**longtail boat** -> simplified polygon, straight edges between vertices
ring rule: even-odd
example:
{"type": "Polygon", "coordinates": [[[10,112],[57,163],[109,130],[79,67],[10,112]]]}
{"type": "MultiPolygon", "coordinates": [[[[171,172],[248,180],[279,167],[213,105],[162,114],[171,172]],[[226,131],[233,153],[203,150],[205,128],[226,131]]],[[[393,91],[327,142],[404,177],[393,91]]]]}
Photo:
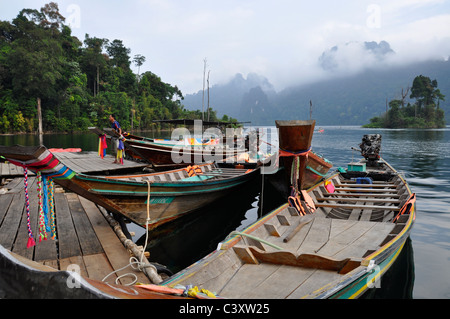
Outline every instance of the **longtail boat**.
{"type": "Polygon", "coordinates": [[[347,169],[339,169],[320,183],[307,190],[301,190],[296,205],[291,203],[282,205],[240,232],[233,232],[219,244],[216,250],[192,265],[157,284],[127,286],[111,284],[82,277],[74,277],[68,272],[55,270],[14,254],[0,246],[0,274],[6,290],[19,286],[41,286],[43,281],[52,285],[45,284],[47,298],[174,298],[268,298],[272,299],[323,298],[357,298],[371,287],[376,287],[382,276],[396,260],[405,245],[415,219],[415,197],[404,178],[382,158],[377,155],[375,159],[367,157],[356,163],[350,163],[347,169]],[[68,287],[69,280],[80,287],[76,289],[68,287]]]}
{"type": "Polygon", "coordinates": [[[266,176],[268,180],[283,197],[287,198],[291,192],[289,185],[296,185],[301,189],[307,189],[324,180],[327,174],[334,165],[322,156],[312,151],[311,142],[315,124],[315,120],[303,121],[292,120],[290,121],[275,121],[279,132],[279,161],[278,170],[272,174],[266,176]],[[302,172],[301,177],[297,172],[302,172]]]}
{"type": "Polygon", "coordinates": [[[241,232],[233,232],[208,256],[166,280],[163,285],[171,287],[193,284],[216,293],[223,298],[294,298],[357,298],[370,288],[376,286],[382,276],[394,262],[402,250],[411,230],[415,217],[415,197],[404,178],[379,156],[376,161],[364,159],[357,163],[350,163],[347,170],[341,169],[310,189],[301,191],[297,199],[276,209],[241,232]]]}
{"type": "Polygon", "coordinates": [[[302,188],[307,189],[313,186],[325,178],[328,173],[333,165],[332,163],[322,156],[318,154],[313,151],[311,151],[308,155],[306,166],[302,183],[302,188]]]}
{"type": "Polygon", "coordinates": [[[107,128],[101,130],[91,126],[90,131],[100,136],[104,136],[108,139],[114,138],[121,139],[124,145],[127,158],[150,163],[156,169],[163,169],[179,167],[213,161],[218,162],[224,162],[231,158],[235,158],[238,156],[245,156],[248,152],[244,142],[240,143],[234,141],[230,145],[226,141],[226,137],[220,138],[209,138],[204,140],[196,138],[187,138],[180,140],[149,138],[125,132],[121,135],[111,129],[107,128]]]}
{"type": "Polygon", "coordinates": [[[332,165],[328,160],[312,151],[311,145],[315,124],[315,120],[302,121],[294,120],[288,121],[276,121],[276,125],[279,133],[279,141],[280,165],[284,167],[286,171],[286,175],[291,179],[291,183],[298,184],[300,189],[306,189],[314,185],[326,176],[332,165]],[[293,180],[292,172],[302,172],[302,176],[298,176],[293,180]]]}
{"type": "Polygon", "coordinates": [[[258,172],[259,168],[248,169],[230,168],[223,168],[215,163],[207,163],[169,171],[145,174],[108,176],[93,176],[76,172],[59,160],[44,146],[31,147],[15,146],[8,147],[0,145],[0,155],[4,156],[10,163],[26,168],[34,172],[40,172],[43,177],[53,179],[55,183],[103,207],[111,212],[120,214],[138,225],[152,229],[184,215],[197,210],[207,205],[254,178],[258,172]],[[149,210],[150,220],[146,219],[149,210]]]}

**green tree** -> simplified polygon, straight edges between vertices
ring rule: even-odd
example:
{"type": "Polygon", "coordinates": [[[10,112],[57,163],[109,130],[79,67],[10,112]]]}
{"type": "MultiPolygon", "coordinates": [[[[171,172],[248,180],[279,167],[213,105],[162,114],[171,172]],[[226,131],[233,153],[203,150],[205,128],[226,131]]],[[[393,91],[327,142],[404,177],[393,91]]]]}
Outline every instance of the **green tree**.
{"type": "Polygon", "coordinates": [[[146,60],[146,59],[143,55],[137,54],[136,56],[135,54],[133,61],[138,68],[138,72],[137,77],[139,83],[140,80],[140,68],[146,60]]]}
{"type": "MultiPolygon", "coordinates": [[[[138,66],[138,75],[134,74],[130,67],[130,49],[125,47],[122,41],[117,39],[111,42],[107,39],[91,37],[87,33],[83,42],[72,35],[72,31],[59,11],[58,6],[55,2],[49,2],[39,10],[31,9],[23,9],[11,22],[0,21],[0,132],[33,131],[36,126],[37,105],[42,105],[43,129],[50,131],[65,131],[85,129],[91,125],[108,126],[108,114],[116,113],[123,127],[127,129],[134,120],[139,128],[144,129],[157,126],[153,120],[185,117],[200,118],[202,114],[198,111],[187,111],[181,103],[183,96],[178,87],[164,82],[155,74],[149,71],[140,74],[145,57],[139,54],[134,56],[133,63],[138,66]]],[[[215,119],[216,115],[213,110],[209,110],[215,119]]]]}
{"type": "Polygon", "coordinates": [[[125,70],[129,70],[131,64],[129,55],[131,51],[130,49],[124,46],[122,41],[120,40],[115,39],[110,43],[106,46],[106,50],[110,58],[110,64],[113,66],[120,67],[125,70]]]}
{"type": "Polygon", "coordinates": [[[407,95],[402,92],[402,100],[393,100],[389,102],[389,110],[383,116],[372,118],[369,124],[363,127],[375,127],[398,128],[403,127],[428,128],[445,127],[445,116],[443,110],[438,107],[440,101],[444,101],[445,97],[438,88],[438,84],[436,80],[432,80],[428,77],[420,75],[414,78],[411,90],[410,98],[416,99],[416,103],[404,106],[404,99],[407,95]]]}
{"type": "Polygon", "coordinates": [[[94,97],[99,93],[100,81],[100,74],[104,74],[107,67],[107,56],[102,53],[103,49],[109,41],[107,39],[103,39],[94,37],[90,38],[89,34],[86,33],[84,43],[86,47],[81,50],[80,64],[83,71],[87,74],[88,80],[88,84],[94,97]]]}
{"type": "Polygon", "coordinates": [[[423,106],[426,106],[439,103],[440,100],[444,101],[445,96],[441,94],[439,89],[437,89],[438,84],[436,80],[432,80],[428,77],[422,75],[418,75],[414,80],[412,85],[410,98],[413,98],[417,100],[419,108],[423,106]]]}

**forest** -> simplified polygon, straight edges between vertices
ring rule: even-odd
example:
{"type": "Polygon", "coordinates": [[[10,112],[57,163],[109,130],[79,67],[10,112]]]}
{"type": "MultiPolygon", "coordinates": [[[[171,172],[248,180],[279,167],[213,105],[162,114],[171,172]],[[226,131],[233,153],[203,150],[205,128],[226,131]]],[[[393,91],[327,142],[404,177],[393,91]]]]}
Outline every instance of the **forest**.
{"type": "Polygon", "coordinates": [[[441,128],[445,127],[445,116],[444,112],[440,106],[440,101],[445,101],[445,96],[441,93],[436,80],[431,80],[428,76],[420,75],[414,78],[412,86],[402,90],[401,95],[401,99],[392,99],[386,106],[387,110],[381,117],[374,117],[370,119],[370,124],[363,125],[364,127],[373,128],[441,128]],[[409,98],[417,100],[413,104],[409,103],[405,106],[405,101],[409,93],[409,98]]]}
{"type": "MultiPolygon", "coordinates": [[[[83,42],[72,35],[72,31],[61,14],[56,3],[50,2],[39,10],[31,9],[22,9],[12,21],[0,21],[0,133],[37,132],[38,126],[39,110],[44,132],[67,132],[82,131],[91,126],[109,126],[108,117],[114,113],[124,130],[160,129],[162,124],[153,121],[178,118],[195,119],[203,118],[200,110],[186,110],[182,103],[183,95],[177,86],[162,82],[159,76],[149,71],[135,74],[131,69],[132,62],[139,70],[145,61],[145,56],[138,54],[130,58],[131,50],[125,46],[121,40],[115,39],[111,41],[86,34],[83,42]]],[[[216,111],[209,109],[209,120],[218,121],[216,111]]],[[[224,115],[226,121],[237,121],[224,115]]]]}

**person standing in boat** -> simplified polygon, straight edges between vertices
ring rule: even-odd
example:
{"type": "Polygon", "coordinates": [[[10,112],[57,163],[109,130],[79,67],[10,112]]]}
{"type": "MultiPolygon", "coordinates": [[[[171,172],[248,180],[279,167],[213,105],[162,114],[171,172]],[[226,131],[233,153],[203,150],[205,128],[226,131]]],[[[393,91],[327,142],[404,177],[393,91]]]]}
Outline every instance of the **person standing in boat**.
{"type": "MultiPolygon", "coordinates": [[[[113,137],[112,138],[112,142],[116,155],[115,159],[113,163],[119,163],[123,164],[123,154],[124,146],[122,141],[121,138],[113,137]]],[[[109,119],[111,123],[111,127],[122,137],[122,131],[121,127],[119,123],[115,118],[114,114],[111,114],[109,118],[109,119]]]]}

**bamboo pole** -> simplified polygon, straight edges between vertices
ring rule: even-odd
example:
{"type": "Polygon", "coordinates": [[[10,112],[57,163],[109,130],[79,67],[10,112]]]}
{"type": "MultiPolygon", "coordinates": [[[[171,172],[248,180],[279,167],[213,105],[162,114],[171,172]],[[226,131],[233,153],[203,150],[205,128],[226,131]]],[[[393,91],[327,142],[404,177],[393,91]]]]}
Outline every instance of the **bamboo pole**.
{"type": "Polygon", "coordinates": [[[133,241],[127,238],[125,234],[124,234],[120,225],[114,218],[110,216],[104,208],[99,206],[100,211],[101,211],[105,218],[113,229],[120,240],[126,249],[130,251],[132,255],[146,265],[142,270],[144,273],[150,280],[154,284],[160,284],[163,280],[157,272],[156,267],[149,263],[146,257],[144,252],[143,256],[143,249],[141,246],[137,246],[133,241]]]}

